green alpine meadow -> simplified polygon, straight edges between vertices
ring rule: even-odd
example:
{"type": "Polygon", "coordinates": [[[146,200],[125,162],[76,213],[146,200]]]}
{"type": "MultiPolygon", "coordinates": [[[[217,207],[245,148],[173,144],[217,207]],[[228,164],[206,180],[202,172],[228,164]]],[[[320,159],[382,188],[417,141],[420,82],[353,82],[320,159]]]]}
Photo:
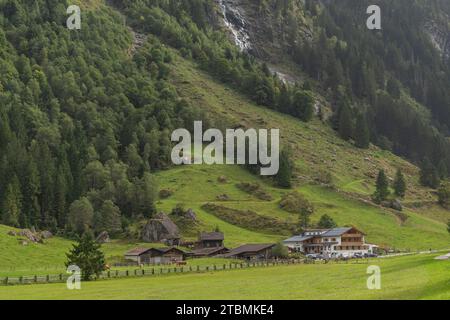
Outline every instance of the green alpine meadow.
{"type": "MultiPolygon", "coordinates": [[[[170,300],[181,301],[210,300],[256,301],[251,308],[230,309],[226,312],[260,312],[257,301],[302,300],[450,300],[450,3],[446,0],[107,0],[0,0],[0,300],[170,300]]],[[[200,307],[185,312],[216,312],[200,307]]]]}

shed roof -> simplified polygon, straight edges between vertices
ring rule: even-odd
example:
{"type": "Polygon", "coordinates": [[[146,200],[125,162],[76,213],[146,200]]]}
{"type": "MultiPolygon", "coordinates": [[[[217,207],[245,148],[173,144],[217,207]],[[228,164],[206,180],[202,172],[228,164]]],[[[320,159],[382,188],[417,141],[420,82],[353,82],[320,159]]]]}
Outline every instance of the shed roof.
{"type": "Polygon", "coordinates": [[[324,237],[329,237],[340,236],[345,233],[352,229],[351,227],[347,227],[343,228],[335,228],[328,231],[321,235],[324,237]]]}
{"type": "Polygon", "coordinates": [[[208,256],[213,255],[217,253],[226,250],[224,251],[228,251],[228,249],[224,247],[212,247],[210,248],[205,248],[193,250],[192,253],[195,256],[208,256]]]}
{"type": "Polygon", "coordinates": [[[160,248],[136,248],[131,250],[126,253],[125,252],[125,256],[139,256],[153,250],[161,253],[162,254],[169,252],[170,250],[174,250],[179,251],[179,252],[184,254],[185,252],[182,250],[178,248],[174,247],[164,247],[160,248]]]}
{"type": "Polygon", "coordinates": [[[247,244],[242,246],[241,246],[231,250],[230,252],[224,255],[224,257],[230,257],[238,255],[245,253],[257,253],[263,250],[269,249],[274,247],[276,245],[274,244],[247,244]]]}

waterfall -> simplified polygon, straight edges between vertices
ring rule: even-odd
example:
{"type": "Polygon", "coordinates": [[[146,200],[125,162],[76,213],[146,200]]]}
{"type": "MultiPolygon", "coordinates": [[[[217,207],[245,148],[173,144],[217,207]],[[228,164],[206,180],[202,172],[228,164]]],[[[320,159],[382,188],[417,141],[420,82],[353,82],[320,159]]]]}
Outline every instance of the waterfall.
{"type": "Polygon", "coordinates": [[[251,47],[250,37],[246,29],[246,22],[241,13],[236,7],[233,7],[233,0],[219,0],[219,4],[222,11],[224,22],[233,35],[235,43],[239,47],[241,51],[250,51],[251,47]]]}

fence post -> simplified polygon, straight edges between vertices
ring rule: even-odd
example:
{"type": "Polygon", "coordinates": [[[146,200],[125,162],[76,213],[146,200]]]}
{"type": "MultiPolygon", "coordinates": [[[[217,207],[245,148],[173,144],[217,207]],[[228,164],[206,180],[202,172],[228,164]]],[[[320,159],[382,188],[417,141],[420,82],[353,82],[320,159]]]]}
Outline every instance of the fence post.
{"type": "Polygon", "coordinates": [[[9,277],[6,277],[5,280],[5,285],[9,285],[8,284],[9,277]]]}
{"type": "Polygon", "coordinates": [[[129,270],[126,270],[126,275],[128,278],[129,274],[129,270]]]}
{"type": "Polygon", "coordinates": [[[37,279],[38,279],[36,274],[34,277],[34,282],[37,283],[37,279]]]}
{"type": "Polygon", "coordinates": [[[63,281],[63,274],[60,274],[59,276],[59,280],[62,281],[63,281]]]}
{"type": "Polygon", "coordinates": [[[197,265],[197,272],[201,271],[200,270],[199,265],[197,265]]]}
{"type": "Polygon", "coordinates": [[[48,274],[46,277],[46,282],[50,282],[50,277],[48,274]]]}

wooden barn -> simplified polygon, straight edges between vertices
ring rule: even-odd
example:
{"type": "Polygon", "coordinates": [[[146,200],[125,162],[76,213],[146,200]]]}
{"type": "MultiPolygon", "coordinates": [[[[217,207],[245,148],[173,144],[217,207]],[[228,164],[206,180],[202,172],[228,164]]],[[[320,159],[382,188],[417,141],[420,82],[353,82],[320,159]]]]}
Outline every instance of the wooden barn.
{"type": "Polygon", "coordinates": [[[229,253],[222,255],[222,257],[227,258],[233,258],[249,260],[266,260],[272,258],[272,250],[275,244],[247,244],[242,246],[241,246],[231,250],[229,253]]]}
{"type": "Polygon", "coordinates": [[[197,247],[198,249],[203,248],[212,248],[223,247],[224,238],[224,234],[221,232],[203,232],[199,234],[199,237],[197,247]]]}
{"type": "Polygon", "coordinates": [[[169,247],[165,248],[138,248],[128,251],[125,255],[126,260],[134,261],[138,264],[166,264],[179,262],[184,260],[185,256],[185,252],[177,248],[173,247],[169,247]]]}

